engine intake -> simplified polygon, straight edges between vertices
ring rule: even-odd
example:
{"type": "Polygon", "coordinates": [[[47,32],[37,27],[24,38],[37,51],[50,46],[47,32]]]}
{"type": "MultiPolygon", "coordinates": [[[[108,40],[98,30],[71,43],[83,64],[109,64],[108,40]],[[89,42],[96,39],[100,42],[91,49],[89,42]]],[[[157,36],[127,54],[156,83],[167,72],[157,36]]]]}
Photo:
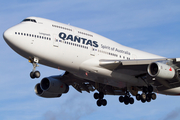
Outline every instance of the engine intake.
{"type": "Polygon", "coordinates": [[[174,77],[176,73],[173,67],[170,66],[159,62],[155,62],[151,63],[148,67],[148,74],[152,77],[156,77],[164,79],[170,79],[174,78],[174,77]]]}
{"type": "Polygon", "coordinates": [[[69,90],[69,86],[62,82],[58,79],[52,78],[53,77],[49,77],[47,78],[43,78],[40,83],[40,86],[42,90],[47,91],[53,93],[62,94],[63,93],[67,93],[69,90]]]}

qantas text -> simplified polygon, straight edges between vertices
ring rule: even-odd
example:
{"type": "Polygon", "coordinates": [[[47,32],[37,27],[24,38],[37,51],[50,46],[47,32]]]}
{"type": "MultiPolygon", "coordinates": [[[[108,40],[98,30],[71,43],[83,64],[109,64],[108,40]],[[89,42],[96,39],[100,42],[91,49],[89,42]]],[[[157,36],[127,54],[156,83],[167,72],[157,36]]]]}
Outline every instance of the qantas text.
{"type": "Polygon", "coordinates": [[[74,42],[82,43],[83,44],[92,46],[97,47],[99,46],[97,41],[88,40],[88,39],[76,36],[70,35],[72,34],[66,35],[66,33],[61,32],[60,34],[59,32],[59,37],[64,40],[70,40],[74,42]]]}

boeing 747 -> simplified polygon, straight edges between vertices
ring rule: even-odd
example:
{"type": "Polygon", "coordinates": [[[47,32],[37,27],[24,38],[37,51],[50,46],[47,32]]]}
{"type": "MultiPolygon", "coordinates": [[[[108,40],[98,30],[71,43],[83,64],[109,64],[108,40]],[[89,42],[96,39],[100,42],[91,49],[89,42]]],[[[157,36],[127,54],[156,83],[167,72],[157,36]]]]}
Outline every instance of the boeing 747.
{"type": "Polygon", "coordinates": [[[35,89],[35,93],[39,96],[47,98],[52,98],[59,97],[63,94],[68,93],[70,85],[80,92],[84,91],[88,92],[99,91],[94,93],[94,97],[98,106],[107,106],[107,101],[104,97],[104,95],[118,95],[120,103],[129,104],[133,104],[134,100],[133,95],[139,101],[145,103],[156,99],[156,93],[159,93],[169,95],[180,95],[180,58],[167,58],[142,51],[127,47],[95,33],[76,27],[69,25],[38,17],[28,17],[17,25],[10,28],[4,32],[3,37],[7,44],[17,53],[28,60],[33,66],[33,70],[29,73],[32,79],[40,77],[40,72],[35,69],[40,64],[66,71],[63,75],[52,76],[43,78],[40,83],[36,84],[35,89]]]}

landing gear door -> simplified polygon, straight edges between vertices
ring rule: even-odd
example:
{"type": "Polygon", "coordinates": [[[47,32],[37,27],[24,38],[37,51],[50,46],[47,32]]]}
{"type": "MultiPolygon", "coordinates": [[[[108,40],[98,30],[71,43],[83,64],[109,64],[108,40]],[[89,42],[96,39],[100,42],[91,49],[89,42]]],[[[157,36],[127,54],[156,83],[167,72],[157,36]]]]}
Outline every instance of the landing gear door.
{"type": "Polygon", "coordinates": [[[55,33],[53,36],[53,46],[55,47],[59,47],[59,42],[58,37],[55,33]]]}

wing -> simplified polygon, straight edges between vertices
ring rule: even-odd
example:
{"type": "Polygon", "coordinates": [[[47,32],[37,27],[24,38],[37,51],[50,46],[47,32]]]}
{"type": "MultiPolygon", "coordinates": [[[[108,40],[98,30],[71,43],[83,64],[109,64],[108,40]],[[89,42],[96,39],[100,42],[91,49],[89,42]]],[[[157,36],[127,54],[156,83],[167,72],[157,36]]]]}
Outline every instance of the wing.
{"type": "MultiPolygon", "coordinates": [[[[150,64],[156,62],[161,62],[165,64],[169,64],[177,71],[180,65],[180,58],[170,58],[172,59],[166,58],[162,58],[160,59],[152,59],[126,60],[108,60],[103,59],[99,60],[99,66],[104,67],[102,68],[108,69],[113,71],[115,70],[121,73],[122,73],[134,76],[138,78],[139,77],[140,78],[149,84],[150,84],[156,87],[157,90],[160,91],[166,90],[172,88],[179,87],[180,85],[180,80],[175,78],[171,79],[165,79],[163,80],[159,78],[156,78],[156,80],[153,80],[153,77],[150,76],[147,69],[150,64]]],[[[105,94],[114,95],[124,95],[125,93],[125,89],[112,86],[101,83],[95,82],[85,79],[78,77],[71,73],[67,72],[66,73],[66,74],[62,76],[66,78],[64,82],[69,85],[72,85],[76,90],[80,92],[85,91],[89,93],[91,91],[96,91],[94,90],[102,91],[98,88],[103,88],[105,94]]]]}
{"type": "Polygon", "coordinates": [[[178,87],[180,86],[179,73],[180,62],[180,58],[162,58],[160,59],[148,59],[130,60],[107,60],[103,59],[99,61],[99,65],[102,67],[107,68],[105,69],[115,70],[119,72],[137,77],[140,77],[144,79],[147,83],[152,85],[156,87],[158,91],[161,91],[166,90],[172,88],[178,87]],[[158,77],[149,75],[148,70],[148,66],[149,66],[153,63],[159,63],[165,68],[166,66],[171,68],[170,69],[174,69],[175,73],[171,79],[165,77],[165,78],[158,77]]]}

